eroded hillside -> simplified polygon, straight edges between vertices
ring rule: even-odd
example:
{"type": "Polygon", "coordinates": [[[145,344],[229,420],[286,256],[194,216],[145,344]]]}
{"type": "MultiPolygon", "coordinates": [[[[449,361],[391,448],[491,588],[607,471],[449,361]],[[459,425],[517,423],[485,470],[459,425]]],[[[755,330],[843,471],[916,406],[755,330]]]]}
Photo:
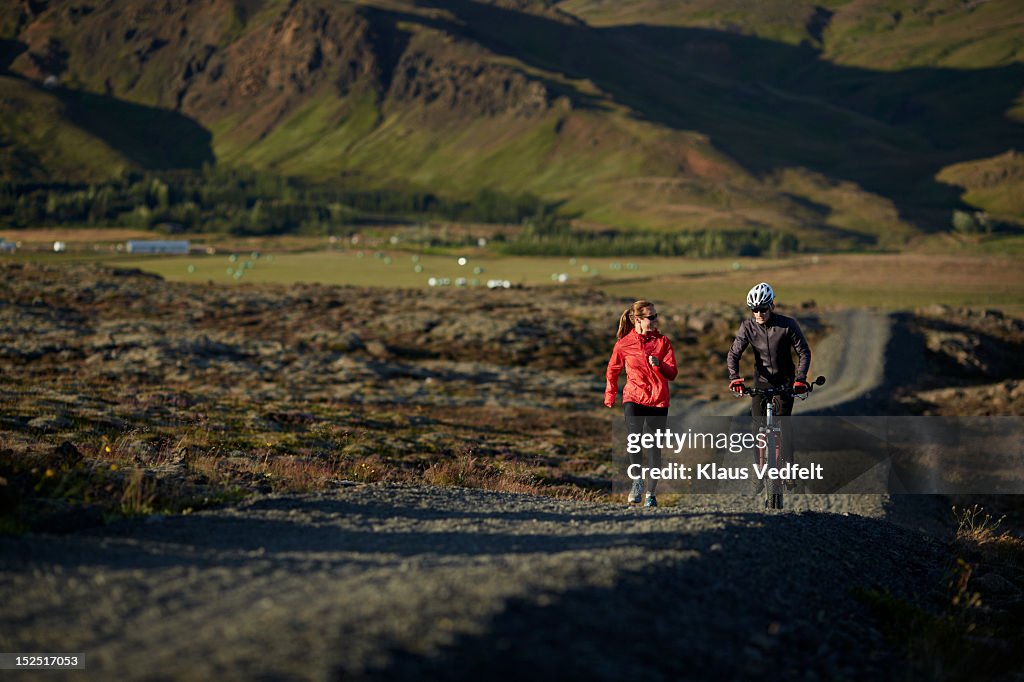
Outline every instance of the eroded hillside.
{"type": "MultiPolygon", "coordinates": [[[[650,8],[649,3],[443,2],[394,0],[366,2],[219,0],[212,2],[24,2],[8,5],[0,16],[5,34],[0,88],[12,113],[0,127],[7,180],[93,181],[132,169],[196,168],[213,160],[365,188],[424,189],[463,198],[484,187],[543,195],[586,225],[673,230],[765,229],[796,235],[803,247],[899,243],[918,230],[948,229],[963,188],[974,188],[973,174],[962,170],[934,179],[946,166],[973,167],[1024,143],[1015,101],[1020,93],[1020,54],[1012,49],[1015,22],[1005,16],[1005,2],[970,3],[927,16],[910,8],[887,15],[871,3],[825,11],[802,3],[780,12],[650,8]],[[849,59],[860,42],[877,46],[903,41],[916,47],[909,53],[877,48],[875,63],[849,59]],[[961,25],[970,29],[954,60],[939,49],[961,25]]],[[[1016,204],[1004,200],[1016,185],[997,182],[967,196],[968,203],[990,212],[996,221],[1019,221],[1016,204]]]]}

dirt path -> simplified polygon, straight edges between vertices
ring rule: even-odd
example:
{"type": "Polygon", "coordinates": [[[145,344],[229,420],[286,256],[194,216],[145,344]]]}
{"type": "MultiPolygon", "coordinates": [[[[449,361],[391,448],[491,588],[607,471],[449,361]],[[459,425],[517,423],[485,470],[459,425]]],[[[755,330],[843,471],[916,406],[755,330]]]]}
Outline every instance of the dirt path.
{"type": "Polygon", "coordinates": [[[0,598],[3,602],[2,652],[84,652],[88,670],[53,674],[70,679],[304,679],[478,679],[485,669],[515,674],[620,679],[642,671],[647,679],[716,679],[752,676],[765,669],[810,679],[883,675],[892,661],[854,590],[881,588],[904,594],[937,582],[942,549],[937,541],[884,520],[893,502],[869,496],[803,497],[807,512],[772,515],[757,513],[750,497],[692,496],[679,507],[648,510],[461,489],[360,486],[326,496],[259,498],[230,509],[156,521],[127,522],[75,536],[0,538],[0,598]]]}
{"type": "MultiPolygon", "coordinates": [[[[887,363],[892,350],[893,320],[888,314],[874,311],[855,309],[831,312],[825,317],[833,332],[813,348],[810,379],[822,374],[827,377],[827,383],[807,401],[796,401],[793,414],[817,414],[841,410],[853,414],[872,414],[871,395],[885,386],[887,363]]],[[[731,399],[727,397],[713,402],[679,403],[672,412],[706,415],[737,416],[750,410],[749,399],[731,399]]]]}
{"type": "MultiPolygon", "coordinates": [[[[816,396],[800,405],[801,412],[806,413],[830,410],[862,400],[884,386],[887,357],[886,351],[892,337],[892,321],[889,315],[879,312],[856,309],[830,313],[826,320],[833,330],[814,350],[811,378],[821,374],[829,378],[828,382],[816,396]]],[[[868,414],[858,410],[850,413],[868,414]]]]}
{"type": "MultiPolygon", "coordinates": [[[[518,677],[685,679],[750,678],[771,670],[783,679],[889,676],[894,659],[856,592],[876,588],[909,595],[940,583],[944,546],[917,528],[940,526],[942,511],[931,498],[823,495],[792,496],[787,513],[764,515],[753,495],[686,496],[677,507],[649,510],[471,490],[371,485],[344,488],[331,495],[254,498],[236,507],[180,517],[134,520],[69,536],[0,537],[0,652],[83,652],[87,670],[48,674],[61,679],[417,679],[478,679],[496,670],[518,677]]],[[[834,319],[841,345],[819,348],[814,370],[831,375],[817,409],[847,404],[878,385],[888,329],[885,317],[851,311],[834,319]]]]}

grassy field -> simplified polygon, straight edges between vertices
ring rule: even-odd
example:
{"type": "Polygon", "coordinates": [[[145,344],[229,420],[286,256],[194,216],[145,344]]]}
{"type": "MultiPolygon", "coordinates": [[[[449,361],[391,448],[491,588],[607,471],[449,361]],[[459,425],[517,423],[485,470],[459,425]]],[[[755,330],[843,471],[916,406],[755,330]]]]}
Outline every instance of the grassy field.
{"type": "MultiPolygon", "coordinates": [[[[901,310],[933,305],[994,307],[1016,314],[1024,313],[1024,270],[1019,257],[966,255],[885,254],[851,254],[794,259],[782,266],[756,276],[750,271],[723,271],[692,278],[677,274],[652,279],[645,289],[664,301],[727,301],[739,304],[745,291],[763,274],[775,288],[779,300],[792,306],[809,300],[826,307],[874,307],[887,310],[901,310]]],[[[602,289],[630,296],[631,287],[618,283],[602,283],[602,289]]]]}
{"type": "Polygon", "coordinates": [[[548,285],[583,285],[600,287],[614,282],[625,288],[654,279],[682,275],[695,279],[738,270],[746,273],[792,267],[791,261],[749,259],[587,258],[574,259],[566,258],[418,255],[400,251],[322,251],[302,253],[254,255],[257,251],[210,256],[128,258],[120,257],[110,260],[122,266],[137,267],[176,281],[235,283],[240,281],[278,283],[309,282],[394,287],[425,287],[431,279],[448,281],[443,286],[457,286],[456,281],[464,278],[463,286],[486,286],[488,279],[508,280],[511,285],[535,286],[548,285]]]}
{"type": "Polygon", "coordinates": [[[897,254],[814,256],[779,260],[651,258],[619,259],[512,258],[471,257],[461,266],[455,256],[415,256],[402,252],[319,251],[310,253],[267,255],[252,259],[251,253],[232,256],[118,259],[117,263],[147,270],[176,281],[253,282],[291,283],[300,281],[367,286],[426,287],[430,278],[448,280],[451,287],[462,277],[466,286],[485,286],[489,279],[509,280],[513,285],[591,287],[628,298],[650,298],[670,303],[741,302],[746,291],[755,282],[768,279],[776,289],[780,300],[793,306],[809,300],[826,307],[874,307],[890,310],[909,309],[936,304],[955,306],[987,306],[1024,314],[1024,272],[1018,257],[897,254]],[[561,274],[569,276],[566,282],[556,281],[561,274]]]}
{"type": "Polygon", "coordinates": [[[444,288],[486,287],[489,280],[507,280],[514,286],[598,289],[625,298],[649,298],[669,305],[721,302],[741,305],[746,291],[757,281],[767,280],[775,287],[780,301],[793,306],[812,301],[821,307],[871,307],[889,310],[913,309],[934,304],[999,308],[1011,314],[1024,314],[1024,273],[1019,256],[906,254],[860,254],[796,257],[788,259],[685,259],[681,258],[587,259],[469,256],[461,266],[456,256],[418,255],[397,251],[323,250],[293,253],[273,253],[257,249],[208,255],[144,257],[87,252],[61,254],[45,253],[2,256],[51,264],[86,260],[121,267],[138,268],[174,281],[231,286],[248,283],[291,284],[301,282],[338,285],[427,288],[431,279],[444,288]],[[567,275],[567,281],[558,282],[559,275],[567,275]]]}
{"type": "Polygon", "coordinates": [[[449,255],[419,254],[398,250],[340,248],[323,237],[228,238],[222,235],[192,235],[199,244],[217,249],[215,255],[137,256],[112,251],[116,244],[127,239],[161,238],[158,234],[135,230],[65,230],[43,228],[2,235],[27,247],[3,258],[49,263],[90,261],[153,272],[171,281],[220,284],[317,282],[322,284],[414,288],[429,287],[429,279],[446,280],[448,286],[486,287],[488,280],[508,280],[513,286],[593,288],[627,298],[650,298],[668,304],[724,302],[740,305],[749,286],[765,279],[776,287],[780,301],[793,306],[810,300],[824,307],[876,307],[890,311],[934,305],[995,307],[1014,314],[1024,314],[1024,237],[1014,236],[966,241],[962,238],[932,239],[913,253],[804,255],[777,259],[745,258],[585,258],[499,257],[482,248],[449,255]],[[47,245],[58,240],[68,243],[68,253],[54,254],[47,245]]]}

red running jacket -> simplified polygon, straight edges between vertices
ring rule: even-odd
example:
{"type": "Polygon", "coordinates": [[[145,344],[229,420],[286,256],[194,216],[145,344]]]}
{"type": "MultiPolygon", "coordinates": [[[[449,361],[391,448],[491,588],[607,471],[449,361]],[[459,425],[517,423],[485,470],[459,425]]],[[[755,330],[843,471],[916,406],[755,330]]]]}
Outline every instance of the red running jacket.
{"type": "Polygon", "coordinates": [[[673,348],[669,339],[656,330],[643,335],[632,330],[615,344],[606,372],[606,384],[604,404],[608,407],[614,405],[618,389],[618,377],[625,366],[627,378],[622,397],[623,402],[631,402],[650,407],[669,407],[669,393],[668,382],[677,377],[677,367],[673,348]],[[657,368],[650,365],[647,358],[652,355],[659,359],[661,366],[657,368]]]}

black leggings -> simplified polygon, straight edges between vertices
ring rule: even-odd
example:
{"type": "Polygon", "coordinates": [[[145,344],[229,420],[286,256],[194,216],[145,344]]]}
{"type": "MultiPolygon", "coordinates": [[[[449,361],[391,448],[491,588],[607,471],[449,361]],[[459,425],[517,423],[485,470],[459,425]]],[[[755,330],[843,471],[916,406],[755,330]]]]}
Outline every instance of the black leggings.
{"type": "MultiPolygon", "coordinates": [[[[666,418],[668,414],[668,407],[654,407],[631,402],[624,402],[623,405],[628,434],[643,434],[645,429],[652,434],[658,429],[664,429],[666,425],[666,418]]],[[[647,449],[649,465],[654,468],[661,468],[661,450],[655,447],[647,449]]],[[[632,453],[627,452],[631,464],[643,464],[642,452],[632,453]]],[[[657,485],[657,479],[647,478],[647,490],[653,494],[657,485]]]]}

